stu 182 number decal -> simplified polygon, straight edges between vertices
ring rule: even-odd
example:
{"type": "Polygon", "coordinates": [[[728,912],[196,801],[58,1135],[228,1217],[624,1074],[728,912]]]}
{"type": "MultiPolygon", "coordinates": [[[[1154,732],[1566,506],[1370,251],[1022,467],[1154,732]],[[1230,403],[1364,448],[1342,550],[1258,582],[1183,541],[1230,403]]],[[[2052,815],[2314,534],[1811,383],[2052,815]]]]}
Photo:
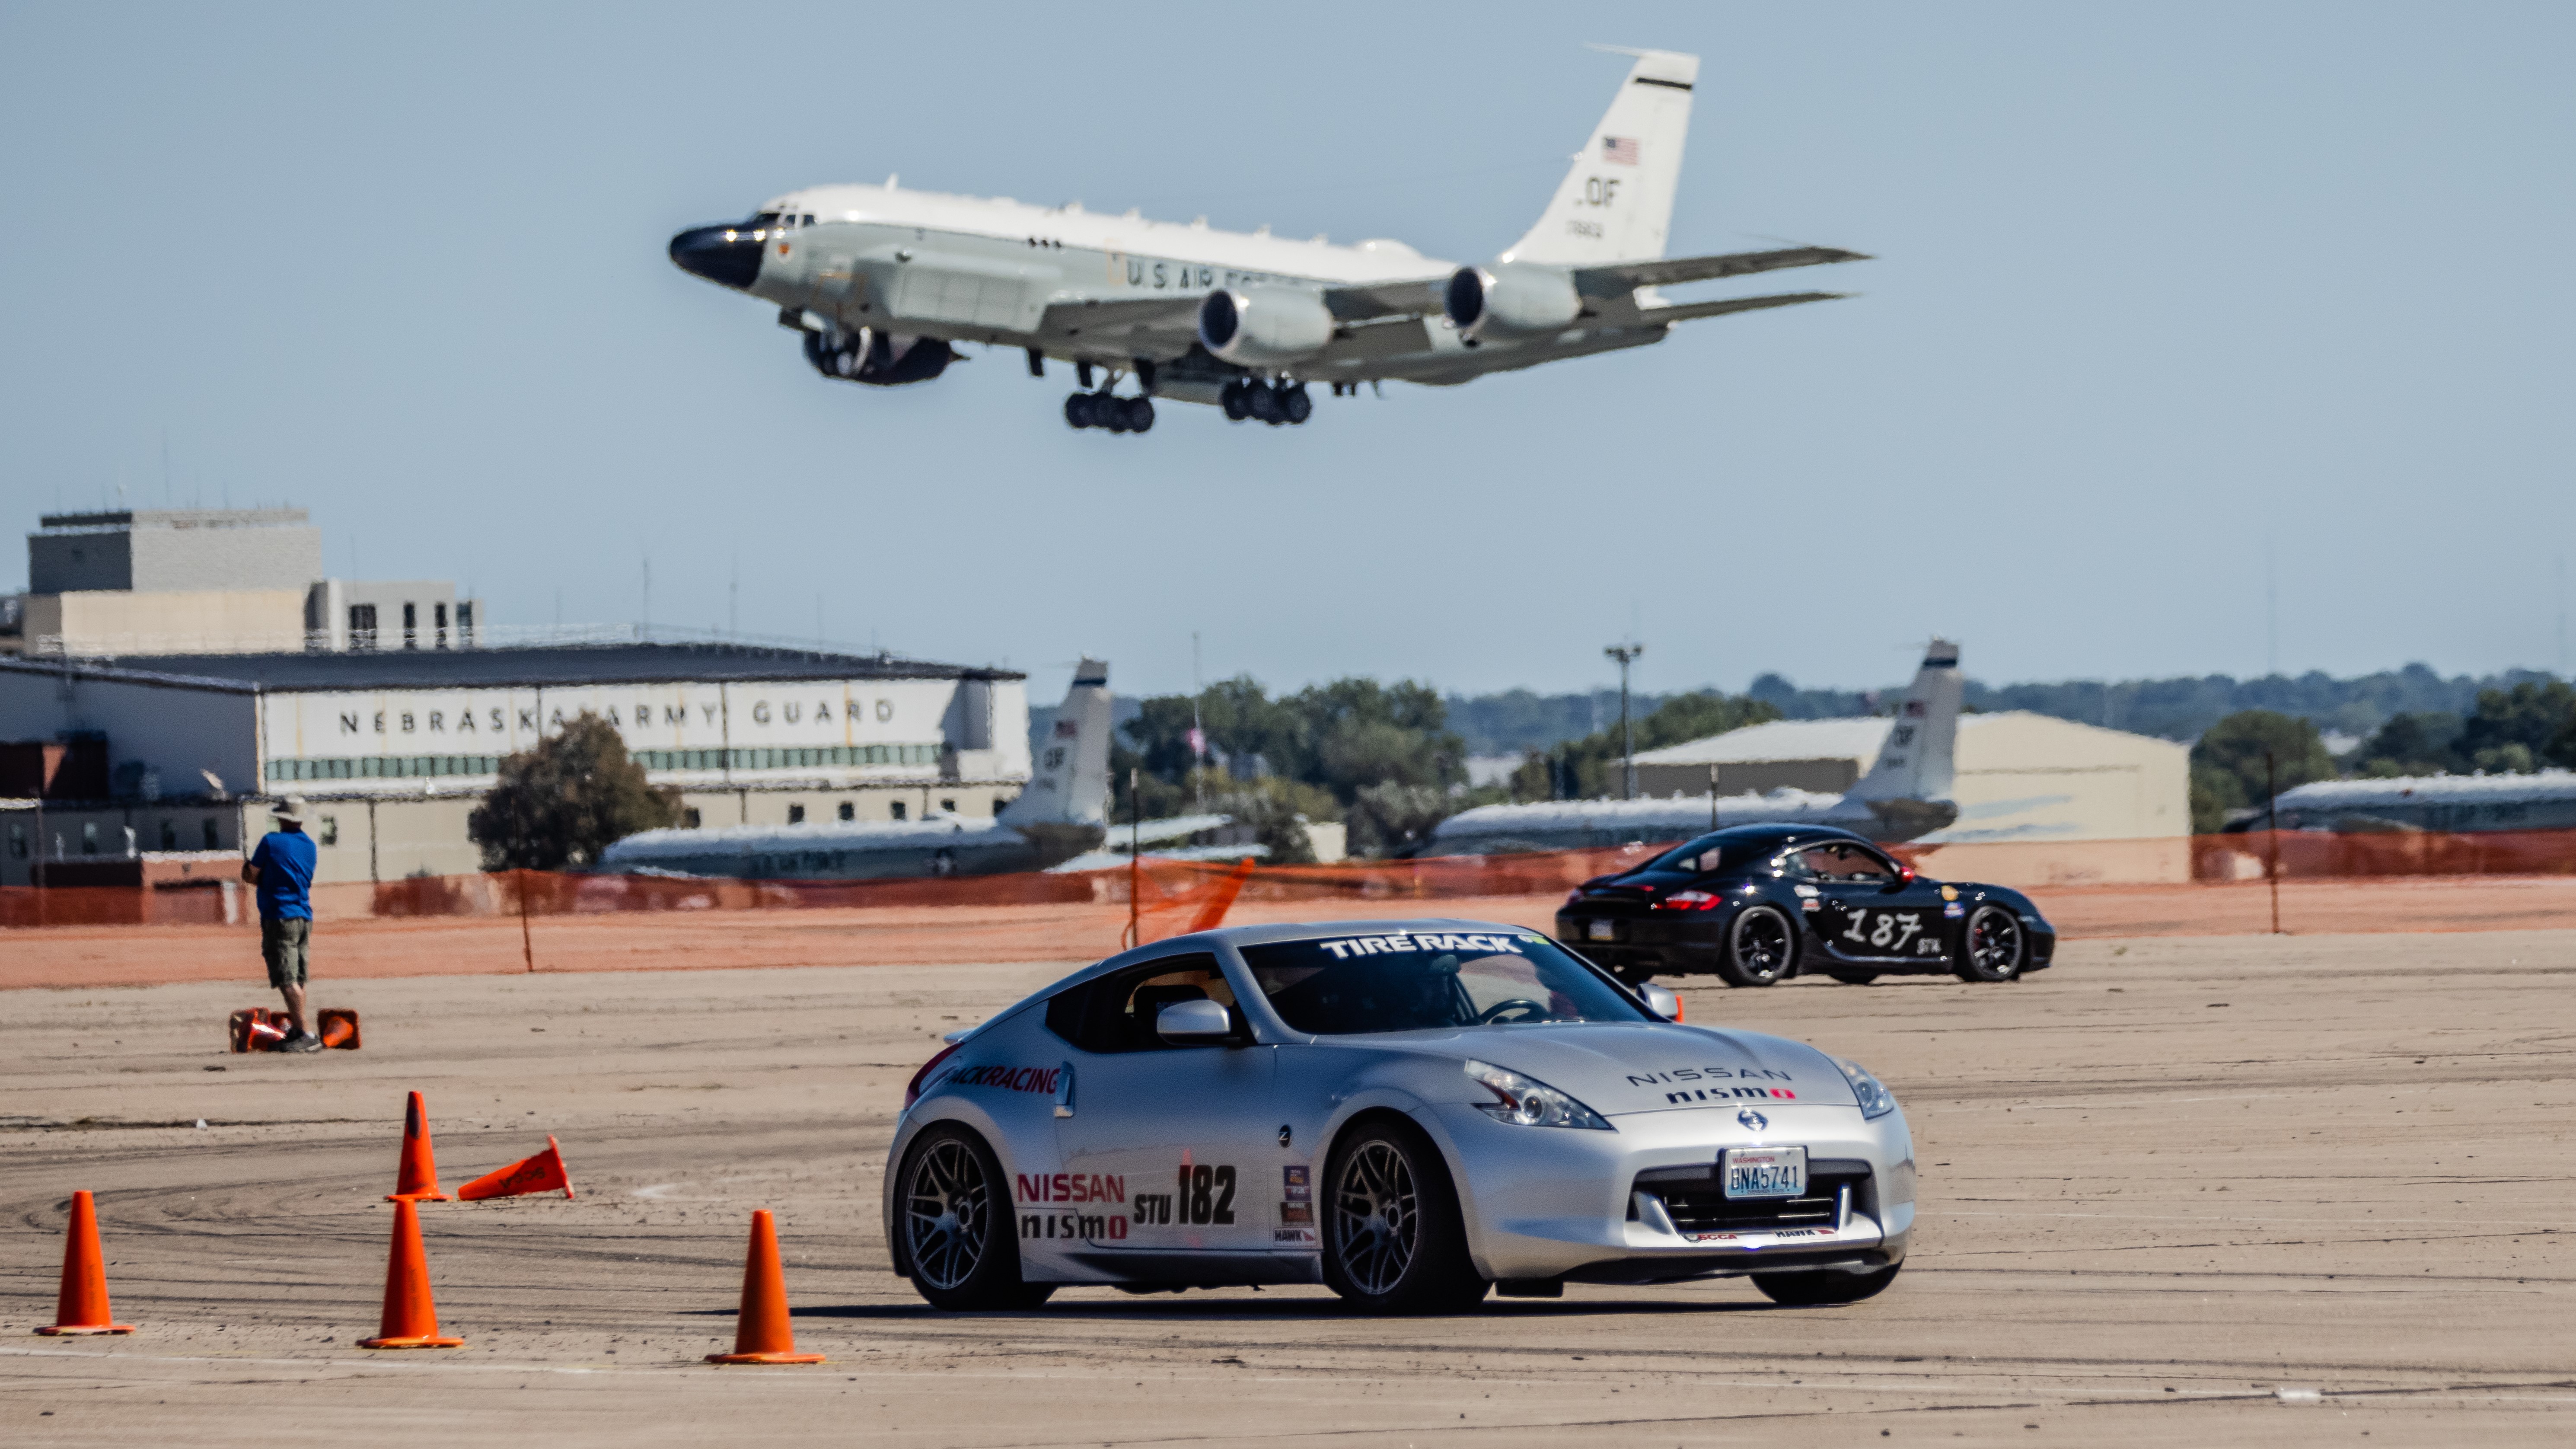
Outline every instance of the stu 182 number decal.
{"type": "Polygon", "coordinates": [[[1941,956],[1943,946],[1937,934],[1925,934],[1924,912],[1912,910],[1877,910],[1855,909],[1847,912],[1845,927],[1834,938],[1834,944],[1844,955],[1915,956],[1941,956]]]}
{"type": "Polygon", "coordinates": [[[1139,1226],[1198,1225],[1233,1225],[1236,1221],[1234,1207],[1238,1178],[1237,1169],[1230,1165],[1183,1165],[1177,1169],[1176,1190],[1171,1193],[1138,1193],[1133,1196],[1132,1221],[1139,1226]]]}

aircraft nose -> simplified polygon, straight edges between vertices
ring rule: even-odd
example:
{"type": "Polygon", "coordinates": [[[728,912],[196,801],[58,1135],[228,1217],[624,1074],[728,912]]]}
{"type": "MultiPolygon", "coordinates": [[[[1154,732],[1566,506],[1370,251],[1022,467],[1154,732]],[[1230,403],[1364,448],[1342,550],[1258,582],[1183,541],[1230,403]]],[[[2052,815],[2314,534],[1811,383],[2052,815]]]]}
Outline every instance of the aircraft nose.
{"type": "Polygon", "coordinates": [[[736,224],[717,224],[686,229],[673,237],[667,250],[672,261],[682,269],[717,284],[736,289],[748,289],[758,275],[765,236],[761,230],[736,224]]]}

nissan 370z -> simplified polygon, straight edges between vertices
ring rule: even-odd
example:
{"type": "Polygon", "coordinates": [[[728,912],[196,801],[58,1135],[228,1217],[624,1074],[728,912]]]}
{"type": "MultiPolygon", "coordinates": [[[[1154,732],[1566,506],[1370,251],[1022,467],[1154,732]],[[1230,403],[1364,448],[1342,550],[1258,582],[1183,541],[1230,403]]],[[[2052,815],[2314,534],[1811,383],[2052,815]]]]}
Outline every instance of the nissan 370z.
{"type": "Polygon", "coordinates": [[[913,1078],[892,1146],[883,1200],[895,1269],[940,1309],[1034,1308],[1061,1285],[1098,1284],[1141,1293],[1200,1287],[1320,1283],[1366,1312],[1456,1312],[1494,1292],[1552,1298],[1568,1283],[1653,1284],[1740,1274],[1780,1304],[1846,1304],[1881,1292],[1899,1274],[1914,1217],[1916,1163],[1904,1113],[1869,1071],[1794,1040],[1667,1020],[1677,1003],[1662,987],[1630,987],[1539,933],[1490,923],[1429,920],[1228,928],[1146,945],[1078,972],[958,1038],[913,1078]]]}

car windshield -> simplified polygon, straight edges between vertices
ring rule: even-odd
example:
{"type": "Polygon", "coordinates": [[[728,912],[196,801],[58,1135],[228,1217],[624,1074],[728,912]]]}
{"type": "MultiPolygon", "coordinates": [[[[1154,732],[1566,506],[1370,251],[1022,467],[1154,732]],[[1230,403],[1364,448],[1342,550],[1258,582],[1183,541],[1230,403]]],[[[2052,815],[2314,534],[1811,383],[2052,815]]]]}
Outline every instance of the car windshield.
{"type": "Polygon", "coordinates": [[[1516,929],[1473,933],[1396,931],[1244,947],[1242,953],[1267,1001],[1291,1029],[1315,1035],[1340,1035],[1539,1022],[1654,1020],[1607,979],[1545,938],[1516,929]]]}

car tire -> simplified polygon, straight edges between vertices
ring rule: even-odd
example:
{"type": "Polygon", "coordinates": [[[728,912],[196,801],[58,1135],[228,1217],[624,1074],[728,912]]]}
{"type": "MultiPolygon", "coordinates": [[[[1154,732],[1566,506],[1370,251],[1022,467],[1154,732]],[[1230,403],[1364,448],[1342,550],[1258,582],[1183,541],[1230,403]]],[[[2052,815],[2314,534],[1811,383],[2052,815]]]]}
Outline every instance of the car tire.
{"type": "Polygon", "coordinates": [[[1831,979],[1843,984],[1852,985],[1868,985],[1875,981],[1881,973],[1870,971],[1836,970],[1827,972],[1831,979]]]}
{"type": "Polygon", "coordinates": [[[1770,905],[1752,905],[1739,912],[1727,927],[1719,974],[1730,986],[1753,987],[1770,986],[1787,977],[1796,965],[1797,929],[1786,913],[1770,905]]]}
{"type": "Polygon", "coordinates": [[[1899,1264],[1868,1272],[1820,1271],[1751,1274],[1755,1287],[1776,1304],[1793,1307],[1841,1305],[1862,1301],[1883,1292],[1894,1282],[1903,1265],[1899,1264]]]}
{"type": "Polygon", "coordinates": [[[2027,957],[2027,937],[2016,913],[1996,904],[1983,904],[1971,912],[1961,936],[1961,947],[1953,968],[1960,980],[1975,983],[1998,983],[2018,978],[2027,957]]]}
{"type": "Polygon", "coordinates": [[[1008,1182],[993,1151],[977,1133],[956,1124],[940,1124],[924,1130],[907,1149],[900,1172],[894,1224],[905,1264],[916,1291],[935,1308],[953,1312],[1035,1307],[1051,1296],[1054,1285],[1023,1283],[1008,1182]]]}
{"type": "Polygon", "coordinates": [[[1365,1119],[1337,1141],[1328,1157],[1319,1198],[1324,1282],[1350,1307],[1369,1314],[1394,1315],[1462,1312],[1480,1302],[1490,1286],[1471,1262],[1455,1190],[1441,1154],[1420,1129],[1392,1118],[1365,1119]]]}

